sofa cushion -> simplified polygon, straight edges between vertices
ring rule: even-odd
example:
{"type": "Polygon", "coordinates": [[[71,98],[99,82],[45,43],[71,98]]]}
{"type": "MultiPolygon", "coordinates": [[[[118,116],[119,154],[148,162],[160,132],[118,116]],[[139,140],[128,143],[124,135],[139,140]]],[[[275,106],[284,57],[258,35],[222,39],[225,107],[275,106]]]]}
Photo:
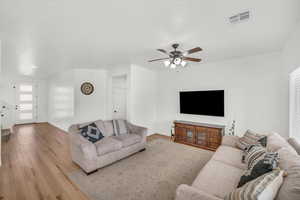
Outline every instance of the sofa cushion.
{"type": "Polygon", "coordinates": [[[283,183],[280,189],[279,190],[277,197],[274,199],[279,200],[299,200],[300,198],[300,166],[292,166],[286,171],[288,175],[284,179],[283,183]]]}
{"type": "Polygon", "coordinates": [[[192,186],[197,188],[205,192],[218,197],[222,199],[237,187],[239,180],[242,175],[244,171],[244,170],[232,166],[216,160],[210,160],[204,167],[200,172],[194,181],[192,185],[192,186]]]}
{"type": "Polygon", "coordinates": [[[114,136],[112,137],[118,140],[122,143],[122,147],[127,147],[134,144],[141,142],[142,138],[142,137],[136,134],[122,134],[124,135],[114,136]]]}
{"type": "Polygon", "coordinates": [[[245,164],[241,162],[243,154],[243,151],[239,149],[228,146],[225,146],[223,145],[219,147],[215,153],[212,158],[214,160],[220,161],[229,165],[242,169],[246,169],[246,164],[245,164]]]}
{"type": "Polygon", "coordinates": [[[289,138],[288,141],[289,144],[295,149],[299,156],[300,154],[300,143],[294,138],[289,138]]]}
{"type": "Polygon", "coordinates": [[[286,148],[281,148],[278,152],[280,157],[279,166],[280,168],[285,170],[287,173],[287,177],[284,178],[284,181],[278,193],[276,200],[289,200],[300,199],[300,157],[299,155],[295,155],[286,148]]]}
{"type": "Polygon", "coordinates": [[[286,170],[293,166],[300,166],[300,157],[299,155],[295,155],[294,153],[290,151],[291,150],[286,148],[282,148],[278,150],[278,153],[280,157],[279,163],[279,167],[282,169],[286,170]]]}
{"type": "Polygon", "coordinates": [[[290,150],[293,154],[297,155],[297,153],[289,143],[281,136],[277,133],[273,132],[268,136],[267,143],[267,150],[270,151],[274,152],[284,147],[290,150]]]}
{"type": "Polygon", "coordinates": [[[101,140],[95,143],[96,148],[98,155],[99,156],[112,152],[120,150],[122,147],[122,143],[118,140],[115,139],[111,137],[106,137],[101,140]]]}
{"type": "Polygon", "coordinates": [[[105,132],[106,136],[113,136],[114,134],[114,132],[112,120],[106,120],[108,121],[104,121],[105,132]]]}

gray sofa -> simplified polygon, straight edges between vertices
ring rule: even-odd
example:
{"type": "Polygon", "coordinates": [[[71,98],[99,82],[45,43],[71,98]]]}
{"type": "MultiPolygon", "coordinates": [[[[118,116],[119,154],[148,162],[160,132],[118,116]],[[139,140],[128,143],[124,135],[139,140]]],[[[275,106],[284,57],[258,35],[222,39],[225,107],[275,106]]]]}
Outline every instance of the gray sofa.
{"type": "MultiPolygon", "coordinates": [[[[217,150],[211,159],[203,168],[195,179],[192,185],[181,184],[176,191],[176,200],[220,200],[226,198],[224,197],[236,188],[241,177],[246,169],[246,164],[242,163],[242,159],[243,151],[237,148],[236,143],[239,137],[233,136],[224,136],[222,140],[222,145],[217,150]]],[[[298,162],[293,159],[289,159],[290,155],[297,156],[297,152],[289,144],[286,140],[276,133],[268,134],[267,151],[278,151],[280,158],[279,168],[286,170],[288,166],[296,165],[292,162],[298,162]],[[286,150],[288,150],[288,154],[286,154],[286,150]]],[[[291,193],[286,191],[290,184],[289,179],[284,179],[283,185],[276,196],[275,200],[300,199],[299,187],[300,181],[300,176],[297,177],[298,185],[293,186],[294,191],[298,192],[295,198],[291,198],[291,193]]]]}
{"type": "Polygon", "coordinates": [[[101,120],[93,121],[105,137],[99,141],[95,143],[90,142],[80,135],[80,130],[78,129],[93,122],[89,122],[81,124],[74,124],[69,127],[69,132],[71,151],[72,160],[76,163],[83,169],[85,173],[89,174],[95,171],[100,168],[110,164],[121,159],[137,152],[145,150],[146,144],[147,130],[146,128],[137,126],[127,122],[128,133],[116,136],[114,130],[112,120],[103,121],[101,120]]]}

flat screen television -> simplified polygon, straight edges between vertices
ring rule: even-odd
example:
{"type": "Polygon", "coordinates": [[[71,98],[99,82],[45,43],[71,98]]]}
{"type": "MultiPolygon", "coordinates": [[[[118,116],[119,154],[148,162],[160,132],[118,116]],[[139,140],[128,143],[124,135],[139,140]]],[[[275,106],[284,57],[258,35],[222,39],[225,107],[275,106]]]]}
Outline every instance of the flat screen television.
{"type": "Polygon", "coordinates": [[[224,90],[209,90],[207,91],[181,91],[180,94],[180,113],[185,114],[203,115],[212,116],[224,117],[224,90]]]}

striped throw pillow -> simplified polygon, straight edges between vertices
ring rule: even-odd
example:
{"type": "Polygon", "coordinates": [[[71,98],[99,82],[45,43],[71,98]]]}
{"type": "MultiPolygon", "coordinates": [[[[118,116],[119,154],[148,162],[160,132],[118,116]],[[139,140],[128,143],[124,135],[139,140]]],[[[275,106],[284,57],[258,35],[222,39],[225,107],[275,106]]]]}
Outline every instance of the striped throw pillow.
{"type": "Polygon", "coordinates": [[[229,194],[225,197],[225,200],[272,200],[275,198],[278,191],[280,187],[283,182],[283,175],[284,171],[280,170],[274,170],[261,176],[250,182],[249,182],[242,187],[238,188],[234,191],[229,194]]]}
{"type": "Polygon", "coordinates": [[[250,145],[259,144],[260,144],[265,147],[266,147],[267,143],[267,136],[256,133],[250,130],[247,130],[243,137],[239,138],[238,143],[237,141],[236,146],[242,150],[245,150],[246,147],[250,145]]]}
{"type": "Polygon", "coordinates": [[[128,132],[127,124],[126,120],[122,120],[118,119],[119,120],[113,120],[113,126],[114,132],[116,136],[124,134],[127,134],[128,132]]]}
{"type": "Polygon", "coordinates": [[[248,168],[247,169],[245,173],[241,178],[239,182],[238,187],[241,187],[248,182],[253,180],[260,176],[269,172],[278,167],[279,156],[277,152],[267,152],[265,148],[260,145],[252,145],[247,148],[245,152],[247,153],[246,156],[245,160],[247,163],[248,168]]]}

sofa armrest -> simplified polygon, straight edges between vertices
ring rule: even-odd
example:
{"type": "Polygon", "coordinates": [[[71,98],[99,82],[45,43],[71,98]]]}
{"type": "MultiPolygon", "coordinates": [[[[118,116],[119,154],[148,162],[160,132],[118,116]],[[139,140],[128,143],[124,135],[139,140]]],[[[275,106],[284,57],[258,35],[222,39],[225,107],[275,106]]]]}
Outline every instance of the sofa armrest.
{"type": "Polygon", "coordinates": [[[179,186],[176,191],[176,196],[175,200],[221,200],[221,199],[212,195],[197,189],[193,187],[183,184],[179,186]]]}
{"type": "Polygon", "coordinates": [[[79,148],[82,152],[84,156],[85,159],[92,160],[97,158],[97,152],[95,144],[94,144],[90,142],[80,135],[80,132],[78,128],[78,125],[73,125],[69,127],[69,135],[71,147],[71,152],[73,148],[79,148]]]}
{"type": "Polygon", "coordinates": [[[222,145],[233,147],[237,148],[236,147],[236,143],[238,142],[239,137],[237,136],[225,135],[227,136],[223,136],[222,141],[222,145]]]}
{"type": "Polygon", "coordinates": [[[84,143],[80,145],[80,147],[84,155],[85,159],[91,160],[95,160],[97,157],[97,152],[96,147],[93,143],[89,142],[90,143],[84,143]]]}
{"type": "Polygon", "coordinates": [[[148,130],[147,128],[135,125],[128,122],[127,124],[129,129],[129,132],[132,133],[139,135],[142,137],[142,141],[145,142],[146,142],[147,134],[148,130]]]}

